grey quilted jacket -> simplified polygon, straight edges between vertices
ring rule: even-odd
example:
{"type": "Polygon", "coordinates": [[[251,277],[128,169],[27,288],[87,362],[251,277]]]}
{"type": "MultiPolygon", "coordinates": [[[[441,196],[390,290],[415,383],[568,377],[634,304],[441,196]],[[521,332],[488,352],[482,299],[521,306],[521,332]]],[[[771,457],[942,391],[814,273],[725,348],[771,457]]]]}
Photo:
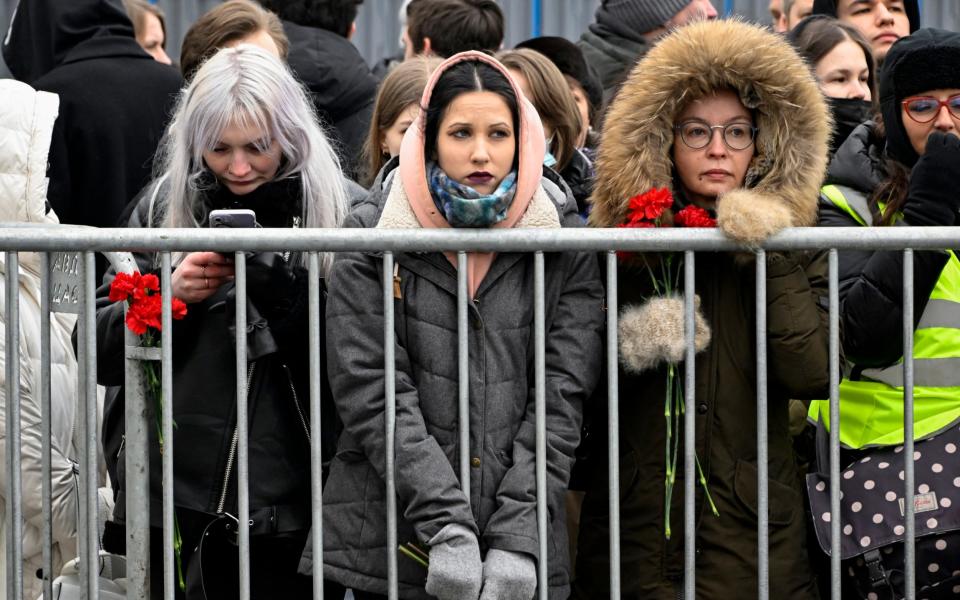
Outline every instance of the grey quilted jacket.
{"type": "MultiPolygon", "coordinates": [[[[399,297],[394,300],[396,344],[396,481],[399,543],[428,541],[448,523],[460,523],[478,534],[482,554],[492,548],[525,553],[539,560],[536,518],[534,376],[534,271],[532,254],[499,254],[469,306],[470,422],[470,502],[459,484],[456,270],[442,254],[397,254],[399,297]]],[[[387,586],[384,414],[384,371],[381,255],[361,253],[340,254],[333,267],[327,309],[329,373],[334,399],[345,426],[324,492],[324,575],[352,588],[384,594],[387,586]]],[[[597,383],[602,353],[603,293],[595,256],[582,253],[552,253],[545,256],[547,459],[549,523],[548,558],[550,599],[566,598],[569,593],[569,567],[563,496],[579,438],[583,404],[597,383]]],[[[580,224],[576,203],[556,174],[548,174],[517,227],[560,227],[580,224]]],[[[385,204],[407,202],[398,178],[384,186],[382,173],[367,201],[355,208],[345,227],[419,227],[412,213],[386,224],[383,216],[385,204]]],[[[400,554],[399,567],[401,598],[429,598],[423,588],[427,569],[400,554]]]]}

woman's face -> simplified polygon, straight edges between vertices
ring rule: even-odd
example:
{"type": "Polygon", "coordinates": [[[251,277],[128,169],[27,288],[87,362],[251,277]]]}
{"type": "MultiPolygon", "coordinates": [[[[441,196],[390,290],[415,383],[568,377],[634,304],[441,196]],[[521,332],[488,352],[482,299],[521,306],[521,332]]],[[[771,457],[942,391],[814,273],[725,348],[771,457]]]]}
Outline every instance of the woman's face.
{"type": "Polygon", "coordinates": [[[382,153],[392,158],[398,155],[403,137],[407,130],[419,114],[419,106],[415,102],[403,109],[391,125],[386,129],[381,131],[380,140],[380,144],[382,153]]]}
{"type": "MultiPolygon", "coordinates": [[[[509,69],[509,73],[524,96],[533,104],[533,101],[530,87],[527,79],[519,70],[509,69]]],[[[541,116],[541,122],[543,127],[546,140],[550,140],[553,134],[553,126],[541,116]]]]}
{"type": "MultiPolygon", "coordinates": [[[[922,123],[911,117],[906,107],[901,106],[901,119],[911,144],[918,155],[923,155],[929,135],[935,131],[939,131],[960,137],[960,117],[953,115],[946,107],[925,102],[922,106],[927,109],[924,113],[916,115],[922,120],[928,119],[936,110],[935,116],[928,122],[922,123]]],[[[954,88],[928,91],[911,97],[911,99],[922,98],[931,98],[941,101],[945,101],[960,94],[960,89],[954,88]]]]}
{"type": "Polygon", "coordinates": [[[461,93],[448,105],[439,126],[437,140],[437,161],[441,169],[453,180],[471,187],[481,194],[491,194],[512,169],[516,150],[516,140],[512,114],[505,100],[496,93],[484,91],[461,93]]]}
{"type": "Polygon", "coordinates": [[[162,24],[159,18],[152,13],[146,12],[143,17],[142,29],[136,32],[136,39],[140,46],[157,61],[164,64],[172,64],[171,58],[167,55],[164,48],[165,36],[162,24]]]}
{"type": "Polygon", "coordinates": [[[815,73],[820,88],[824,95],[830,98],[872,100],[868,83],[869,71],[867,60],[862,49],[854,42],[848,39],[838,44],[817,63],[815,73]]]}
{"type": "Polygon", "coordinates": [[[213,147],[203,152],[203,158],[207,166],[220,182],[228,188],[233,194],[242,195],[252,192],[261,185],[274,179],[281,161],[281,153],[278,141],[271,139],[268,133],[256,127],[244,127],[234,124],[224,129],[213,147]]]}
{"type": "Polygon", "coordinates": [[[725,90],[690,103],[680,114],[676,120],[677,126],[693,126],[692,134],[711,136],[705,147],[698,149],[691,148],[682,138],[679,131],[675,133],[673,152],[674,164],[689,201],[704,208],[715,208],[717,196],[742,186],[751,160],[754,156],[755,146],[751,141],[743,150],[733,150],[724,140],[724,130],[716,126],[742,125],[742,128],[731,128],[727,135],[728,141],[743,140],[745,128],[753,125],[752,117],[734,92],[725,90]]]}

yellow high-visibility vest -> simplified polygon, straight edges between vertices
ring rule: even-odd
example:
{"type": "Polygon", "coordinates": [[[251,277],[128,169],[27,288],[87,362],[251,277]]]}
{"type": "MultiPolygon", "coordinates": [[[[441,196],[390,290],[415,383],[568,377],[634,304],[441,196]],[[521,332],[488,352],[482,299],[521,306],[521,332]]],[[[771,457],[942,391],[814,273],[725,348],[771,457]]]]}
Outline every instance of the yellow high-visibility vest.
{"type": "MultiPolygon", "coordinates": [[[[914,439],[920,439],[932,436],[960,421],[960,261],[953,251],[948,251],[950,256],[937,282],[914,333],[914,439]]],[[[841,381],[839,392],[840,404],[840,441],[845,447],[856,448],[901,444],[904,438],[904,413],[903,359],[886,368],[861,370],[856,381],[849,379],[849,369],[841,381]]],[[[822,188],[822,198],[848,213],[862,226],[871,226],[873,222],[866,196],[859,191],[843,186],[830,185],[822,188]]],[[[829,429],[829,400],[812,401],[808,416],[815,421],[820,418],[829,429]]]]}

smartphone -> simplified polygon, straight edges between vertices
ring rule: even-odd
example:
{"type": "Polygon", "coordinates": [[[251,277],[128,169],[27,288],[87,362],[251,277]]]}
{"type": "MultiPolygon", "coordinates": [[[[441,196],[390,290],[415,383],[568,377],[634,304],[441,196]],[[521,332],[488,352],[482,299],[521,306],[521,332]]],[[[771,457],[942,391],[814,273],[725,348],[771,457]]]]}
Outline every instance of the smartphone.
{"type": "Polygon", "coordinates": [[[255,228],[257,225],[255,211],[248,209],[220,209],[209,212],[209,227],[214,228],[255,228]]]}

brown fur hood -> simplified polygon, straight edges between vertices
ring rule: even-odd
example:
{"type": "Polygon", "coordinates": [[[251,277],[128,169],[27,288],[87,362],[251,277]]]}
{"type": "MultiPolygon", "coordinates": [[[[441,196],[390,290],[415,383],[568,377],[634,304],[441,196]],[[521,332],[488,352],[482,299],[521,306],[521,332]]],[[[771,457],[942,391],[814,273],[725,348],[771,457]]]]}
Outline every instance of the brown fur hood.
{"type": "Polygon", "coordinates": [[[737,20],[719,20],[692,24],[679,29],[663,39],[636,65],[607,114],[598,158],[590,224],[597,227],[613,227],[625,222],[628,198],[656,187],[673,188],[671,148],[674,141],[674,117],[688,102],[722,88],[736,89],[744,105],[754,110],[758,129],[755,155],[747,174],[745,188],[726,193],[717,205],[720,228],[746,242],[759,242],[782,226],[812,226],[816,221],[818,192],[826,170],[831,120],[824,100],[809,69],[788,43],[765,29],[737,20]]]}

